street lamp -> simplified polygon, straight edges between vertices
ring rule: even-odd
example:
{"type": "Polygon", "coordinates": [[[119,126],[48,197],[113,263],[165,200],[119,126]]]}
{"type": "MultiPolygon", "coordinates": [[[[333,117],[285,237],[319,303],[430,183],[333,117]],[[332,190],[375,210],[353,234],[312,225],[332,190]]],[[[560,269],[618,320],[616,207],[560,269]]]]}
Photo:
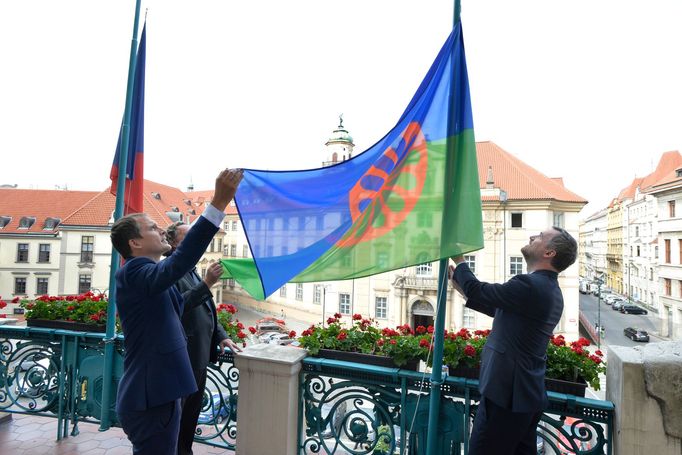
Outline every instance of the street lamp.
{"type": "Polygon", "coordinates": [[[603,281],[600,277],[596,277],[593,282],[598,286],[598,305],[597,307],[598,311],[597,332],[597,338],[598,336],[597,342],[599,350],[600,348],[600,343],[602,331],[601,321],[600,317],[601,299],[601,286],[603,285],[603,281]]]}

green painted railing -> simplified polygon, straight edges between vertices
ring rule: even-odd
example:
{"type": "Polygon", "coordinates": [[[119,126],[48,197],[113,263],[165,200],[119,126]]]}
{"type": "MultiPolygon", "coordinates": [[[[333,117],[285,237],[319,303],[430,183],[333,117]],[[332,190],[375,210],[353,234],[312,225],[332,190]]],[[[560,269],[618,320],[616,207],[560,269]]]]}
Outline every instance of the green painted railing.
{"type": "MultiPolygon", "coordinates": [[[[430,382],[427,374],[412,371],[317,358],[305,358],[303,362],[300,385],[299,442],[299,454],[425,454],[426,446],[430,382]]],[[[612,454],[614,408],[613,403],[549,392],[550,405],[537,428],[538,453],[555,454],[612,454]]],[[[468,454],[468,438],[479,397],[477,380],[447,377],[441,386],[437,454],[468,454]]]]}
{"type": "MultiPolygon", "coordinates": [[[[79,434],[78,424],[83,422],[100,424],[99,419],[101,414],[105,347],[105,334],[29,327],[0,326],[0,411],[38,415],[58,419],[57,440],[79,434]]],[[[237,430],[236,421],[239,372],[234,366],[232,353],[228,351],[219,355],[219,364],[209,366],[203,404],[195,437],[196,442],[234,450],[237,430]]],[[[120,335],[111,341],[114,347],[113,374],[114,389],[109,405],[112,424],[117,425],[115,410],[116,390],[123,368],[123,339],[120,335]]]]}

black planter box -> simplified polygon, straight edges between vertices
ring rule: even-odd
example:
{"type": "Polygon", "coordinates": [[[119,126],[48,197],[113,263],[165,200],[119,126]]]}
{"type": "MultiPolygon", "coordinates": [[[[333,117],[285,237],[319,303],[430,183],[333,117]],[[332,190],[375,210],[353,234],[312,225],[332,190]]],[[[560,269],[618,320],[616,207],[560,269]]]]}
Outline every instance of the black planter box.
{"type": "Polygon", "coordinates": [[[584,397],[587,385],[582,378],[578,378],[580,382],[574,382],[555,379],[545,378],[545,382],[546,390],[559,393],[568,394],[577,396],[584,397]]]}
{"type": "Polygon", "coordinates": [[[409,361],[405,364],[401,366],[397,366],[390,357],[367,354],[355,352],[350,352],[324,349],[320,349],[316,357],[359,363],[392,368],[399,368],[417,371],[419,366],[419,359],[414,359],[409,361]]]}
{"type": "Polygon", "coordinates": [[[106,324],[88,324],[80,322],[76,322],[60,320],[30,319],[26,319],[27,326],[34,327],[57,329],[85,332],[106,333],[106,324]]]}

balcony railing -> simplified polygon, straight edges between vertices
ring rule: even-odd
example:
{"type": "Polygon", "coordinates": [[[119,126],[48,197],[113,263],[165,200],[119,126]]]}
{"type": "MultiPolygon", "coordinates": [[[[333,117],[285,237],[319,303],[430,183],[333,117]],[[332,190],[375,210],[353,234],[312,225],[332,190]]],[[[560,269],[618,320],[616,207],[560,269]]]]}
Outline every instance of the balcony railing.
{"type": "Polygon", "coordinates": [[[435,290],[438,286],[438,282],[437,278],[433,277],[425,277],[415,276],[409,275],[411,276],[404,276],[403,287],[406,287],[423,290],[431,289],[435,290]]]}
{"type": "MultiPolygon", "coordinates": [[[[12,413],[31,414],[58,419],[57,439],[79,435],[78,425],[82,422],[100,424],[104,358],[104,334],[29,327],[16,327],[0,326],[0,411],[12,413]]],[[[231,450],[235,450],[237,403],[239,372],[234,366],[232,352],[227,352],[219,355],[218,366],[209,365],[205,394],[194,441],[231,450]]],[[[116,347],[113,366],[114,388],[109,406],[113,426],[118,426],[115,410],[116,386],[122,374],[123,356],[123,338],[119,336],[113,341],[116,347]]]]}
{"type": "MultiPolygon", "coordinates": [[[[372,366],[319,358],[305,358],[303,362],[300,385],[299,440],[299,453],[349,454],[424,454],[427,434],[430,380],[428,375],[407,370],[372,366]]],[[[614,407],[612,403],[549,392],[550,405],[537,428],[537,441],[546,454],[583,454],[612,453],[614,407]]],[[[439,421],[437,454],[468,454],[468,438],[479,399],[478,381],[448,376],[441,388],[441,408],[439,421]]]]}

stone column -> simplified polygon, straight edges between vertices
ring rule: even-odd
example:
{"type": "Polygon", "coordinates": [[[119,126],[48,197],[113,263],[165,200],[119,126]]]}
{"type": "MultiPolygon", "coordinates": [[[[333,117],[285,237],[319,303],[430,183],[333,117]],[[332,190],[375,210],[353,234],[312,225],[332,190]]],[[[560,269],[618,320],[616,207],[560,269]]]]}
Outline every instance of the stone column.
{"type": "Polygon", "coordinates": [[[240,370],[237,421],[236,455],[268,455],[272,454],[297,455],[299,376],[301,360],[307,356],[305,349],[267,344],[258,344],[248,347],[240,354],[235,356],[235,366],[240,370]]]}
{"type": "Polygon", "coordinates": [[[621,455],[655,454],[660,455],[680,455],[682,448],[682,342],[662,342],[641,347],[631,348],[617,346],[609,347],[606,392],[606,399],[612,401],[615,407],[614,453],[621,455]]]}

